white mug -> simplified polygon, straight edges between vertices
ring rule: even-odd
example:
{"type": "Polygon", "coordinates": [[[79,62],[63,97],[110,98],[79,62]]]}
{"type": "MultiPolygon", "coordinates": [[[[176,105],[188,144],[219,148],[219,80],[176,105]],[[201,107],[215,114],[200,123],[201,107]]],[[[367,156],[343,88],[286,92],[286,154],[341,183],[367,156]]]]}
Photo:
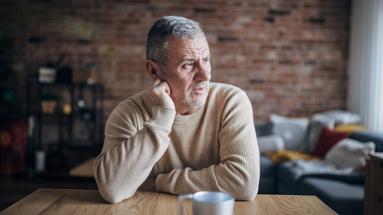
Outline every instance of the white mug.
{"type": "Polygon", "coordinates": [[[179,201],[179,215],[183,215],[183,203],[185,199],[191,199],[192,203],[192,207],[193,215],[232,215],[234,207],[234,199],[231,195],[221,192],[213,192],[204,191],[191,194],[183,194],[178,197],[179,201]]]}

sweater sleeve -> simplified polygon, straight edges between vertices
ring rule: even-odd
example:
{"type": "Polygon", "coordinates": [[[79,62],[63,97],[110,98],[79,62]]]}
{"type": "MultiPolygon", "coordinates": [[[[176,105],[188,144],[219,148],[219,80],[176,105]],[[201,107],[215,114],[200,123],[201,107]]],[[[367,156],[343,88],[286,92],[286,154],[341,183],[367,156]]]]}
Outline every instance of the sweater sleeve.
{"type": "Polygon", "coordinates": [[[156,181],[156,190],[175,194],[186,193],[190,193],[204,190],[213,191],[220,191],[228,193],[240,200],[251,200],[257,195],[260,174],[259,153],[255,131],[253,121],[253,114],[251,104],[246,94],[242,90],[229,98],[224,108],[223,115],[221,121],[221,129],[219,133],[219,141],[220,147],[219,151],[220,159],[219,163],[202,169],[194,170],[190,168],[178,169],[173,169],[170,173],[158,175],[156,181]]]}
{"type": "Polygon", "coordinates": [[[107,121],[105,129],[105,138],[103,148],[101,153],[96,159],[93,169],[95,177],[101,196],[107,201],[113,203],[119,202],[132,196],[149,175],[154,165],[162,156],[168,147],[170,141],[169,136],[176,111],[158,106],[152,108],[153,116],[151,120],[144,122],[137,117],[137,108],[131,104],[120,105],[112,112],[107,121]],[[143,128],[137,131],[137,124],[143,124],[143,128]]]}

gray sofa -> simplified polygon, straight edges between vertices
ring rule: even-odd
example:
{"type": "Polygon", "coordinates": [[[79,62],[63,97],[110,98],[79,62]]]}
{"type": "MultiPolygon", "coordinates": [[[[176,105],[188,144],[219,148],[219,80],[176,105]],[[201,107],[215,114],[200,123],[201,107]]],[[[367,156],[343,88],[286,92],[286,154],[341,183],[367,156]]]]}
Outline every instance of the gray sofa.
{"type": "MultiPolygon", "coordinates": [[[[262,155],[260,160],[261,166],[261,176],[259,189],[259,193],[264,194],[289,194],[314,195],[319,198],[335,211],[340,214],[345,214],[349,215],[354,214],[363,214],[364,184],[365,173],[361,172],[358,172],[347,175],[315,174],[310,174],[302,176],[297,179],[296,172],[292,166],[286,163],[274,164],[267,157],[262,155]]],[[[349,138],[364,142],[373,141],[376,146],[376,152],[383,152],[383,134],[379,134],[367,132],[355,132],[350,135],[349,138]]]]}

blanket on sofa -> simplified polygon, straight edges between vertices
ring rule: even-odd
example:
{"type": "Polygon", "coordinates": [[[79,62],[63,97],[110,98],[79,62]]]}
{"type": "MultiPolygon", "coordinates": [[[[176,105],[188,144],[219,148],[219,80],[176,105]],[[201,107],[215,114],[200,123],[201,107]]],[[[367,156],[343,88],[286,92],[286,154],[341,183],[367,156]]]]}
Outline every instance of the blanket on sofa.
{"type": "Polygon", "coordinates": [[[282,164],[290,168],[293,173],[295,181],[301,180],[306,177],[319,177],[332,179],[339,180],[351,183],[363,183],[365,174],[363,171],[356,171],[352,168],[340,168],[324,160],[297,160],[288,162],[282,164]]]}
{"type": "Polygon", "coordinates": [[[267,153],[267,155],[273,163],[279,163],[288,161],[301,160],[307,160],[320,159],[319,157],[315,156],[305,153],[297,151],[287,150],[277,150],[279,151],[275,151],[267,153]]]}

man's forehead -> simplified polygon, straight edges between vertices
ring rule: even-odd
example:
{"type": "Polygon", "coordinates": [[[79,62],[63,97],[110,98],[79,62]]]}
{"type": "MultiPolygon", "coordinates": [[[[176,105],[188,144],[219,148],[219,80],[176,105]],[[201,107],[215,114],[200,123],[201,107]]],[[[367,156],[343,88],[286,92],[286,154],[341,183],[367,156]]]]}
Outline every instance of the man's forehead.
{"type": "Polygon", "coordinates": [[[204,35],[202,34],[198,34],[193,37],[194,38],[187,39],[175,38],[171,38],[169,39],[167,44],[168,52],[173,58],[177,58],[177,60],[187,57],[194,57],[200,55],[209,55],[209,47],[206,39],[204,35]]]}

